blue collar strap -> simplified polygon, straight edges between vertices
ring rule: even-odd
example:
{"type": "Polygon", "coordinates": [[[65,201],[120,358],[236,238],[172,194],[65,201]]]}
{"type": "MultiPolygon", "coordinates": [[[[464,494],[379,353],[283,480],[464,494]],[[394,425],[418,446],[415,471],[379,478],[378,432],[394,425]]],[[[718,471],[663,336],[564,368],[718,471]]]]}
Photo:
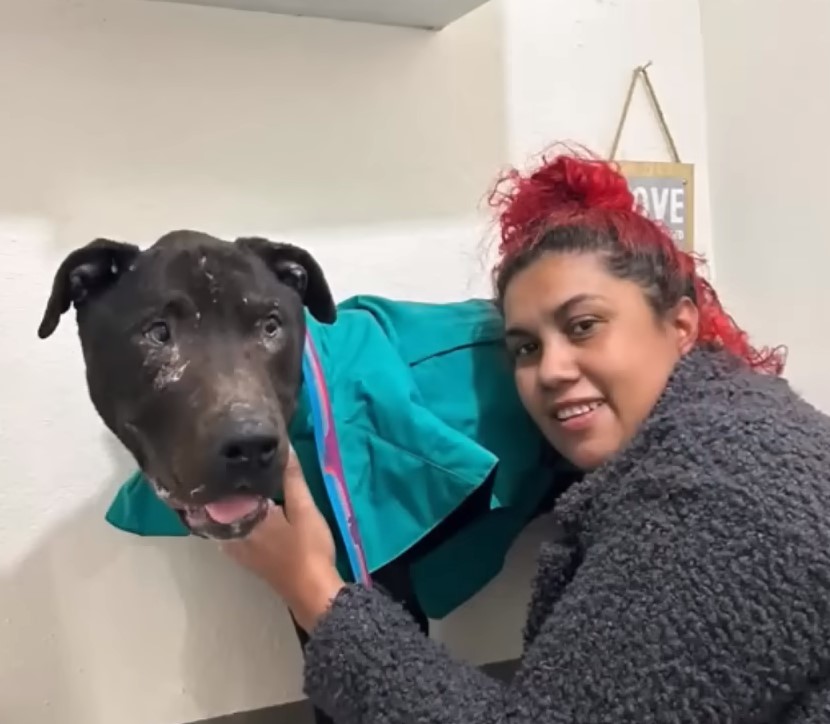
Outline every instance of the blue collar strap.
{"type": "Polygon", "coordinates": [[[355,581],[372,586],[359,529],[346,483],[329,396],[318,355],[310,333],[306,332],[303,359],[303,372],[313,419],[313,427],[319,463],[327,495],[332,507],[355,581]]]}

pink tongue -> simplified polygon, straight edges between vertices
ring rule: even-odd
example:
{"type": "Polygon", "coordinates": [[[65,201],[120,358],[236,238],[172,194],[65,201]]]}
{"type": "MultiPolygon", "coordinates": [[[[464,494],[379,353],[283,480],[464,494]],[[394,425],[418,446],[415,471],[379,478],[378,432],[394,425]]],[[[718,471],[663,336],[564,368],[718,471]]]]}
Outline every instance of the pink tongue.
{"type": "Polygon", "coordinates": [[[262,499],[252,495],[233,495],[212,503],[206,504],[205,508],[211,519],[220,524],[230,524],[254,512],[262,499]]]}

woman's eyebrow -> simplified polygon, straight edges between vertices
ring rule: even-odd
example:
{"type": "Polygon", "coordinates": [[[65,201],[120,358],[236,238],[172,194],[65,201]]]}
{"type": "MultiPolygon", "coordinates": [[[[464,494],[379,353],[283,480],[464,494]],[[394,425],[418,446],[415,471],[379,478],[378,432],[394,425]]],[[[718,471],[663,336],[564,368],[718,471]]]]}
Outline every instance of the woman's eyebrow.
{"type": "MultiPolygon", "coordinates": [[[[604,299],[601,295],[584,293],[575,295],[559,305],[546,315],[554,318],[557,323],[561,324],[567,321],[567,317],[573,312],[574,307],[586,302],[604,299]]],[[[507,328],[505,332],[505,337],[510,338],[530,336],[530,333],[519,326],[514,325],[507,328]]]]}

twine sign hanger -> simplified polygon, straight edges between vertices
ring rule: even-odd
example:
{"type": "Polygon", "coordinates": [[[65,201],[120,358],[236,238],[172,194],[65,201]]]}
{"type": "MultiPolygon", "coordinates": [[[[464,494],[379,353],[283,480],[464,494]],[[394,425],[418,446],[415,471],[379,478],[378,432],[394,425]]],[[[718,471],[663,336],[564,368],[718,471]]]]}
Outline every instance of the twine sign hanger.
{"type": "Polygon", "coordinates": [[[647,70],[653,64],[649,62],[634,69],[609,154],[609,160],[615,161],[627,179],[635,197],[649,215],[661,222],[667,227],[681,247],[687,250],[693,250],[694,210],[694,166],[681,161],[675,141],[647,70]],[[627,120],[634,92],[639,80],[644,85],[670,153],[672,162],[637,160],[616,161],[621,136],[627,120]]]}
{"type": "Polygon", "coordinates": [[[618,125],[616,131],[609,156],[610,161],[615,159],[623,129],[627,121],[631,103],[636,85],[638,80],[642,80],[651,101],[659,123],[669,148],[673,161],[677,163],[681,163],[678,151],[661,106],[647,71],[652,64],[651,60],[644,65],[638,66],[634,69],[618,125]]]}

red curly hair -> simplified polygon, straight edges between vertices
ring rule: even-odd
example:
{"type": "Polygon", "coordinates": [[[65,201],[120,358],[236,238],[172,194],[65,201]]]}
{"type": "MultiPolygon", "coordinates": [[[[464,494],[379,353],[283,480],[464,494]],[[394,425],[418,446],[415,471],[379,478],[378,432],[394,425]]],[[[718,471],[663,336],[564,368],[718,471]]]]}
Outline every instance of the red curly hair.
{"type": "Polygon", "coordinates": [[[508,283],[515,273],[546,251],[591,251],[604,254],[612,274],[640,283],[657,312],[668,310],[684,296],[691,298],[699,309],[699,343],[727,350],[759,372],[781,375],[786,359],[784,348],[757,349],[750,344],[748,336],[724,310],[714,289],[698,272],[700,257],[679,249],[668,230],[650,218],[638,207],[626,181],[616,164],[585,154],[559,153],[549,159],[543,156],[541,164],[525,175],[514,169],[498,180],[490,196],[490,204],[497,209],[500,229],[499,259],[493,271],[497,297],[501,301],[508,283]]]}

